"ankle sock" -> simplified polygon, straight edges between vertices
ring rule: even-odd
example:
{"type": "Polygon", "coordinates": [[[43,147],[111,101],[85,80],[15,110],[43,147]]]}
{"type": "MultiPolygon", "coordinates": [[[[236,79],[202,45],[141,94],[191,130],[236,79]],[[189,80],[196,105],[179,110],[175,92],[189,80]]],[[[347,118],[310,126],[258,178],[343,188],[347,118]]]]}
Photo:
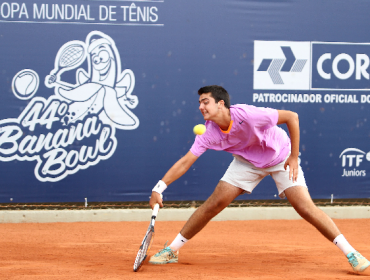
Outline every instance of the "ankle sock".
{"type": "Polygon", "coordinates": [[[172,250],[176,252],[177,251],[184,245],[185,245],[185,244],[188,240],[179,233],[174,240],[169,246],[172,250]]]}
{"type": "Polygon", "coordinates": [[[337,236],[333,241],[334,244],[347,256],[350,252],[354,252],[355,250],[349,243],[343,235],[344,234],[341,234],[337,236]]]}

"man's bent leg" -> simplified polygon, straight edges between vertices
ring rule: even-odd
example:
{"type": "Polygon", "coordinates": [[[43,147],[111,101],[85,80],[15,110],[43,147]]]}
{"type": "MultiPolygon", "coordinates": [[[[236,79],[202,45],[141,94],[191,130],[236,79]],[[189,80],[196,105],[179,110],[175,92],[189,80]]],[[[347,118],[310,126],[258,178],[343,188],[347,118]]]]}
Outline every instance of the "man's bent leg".
{"type": "Polygon", "coordinates": [[[332,242],[337,236],[341,234],[339,230],[331,218],[314,204],[308,192],[307,188],[299,186],[295,186],[289,188],[284,191],[287,198],[291,204],[300,216],[310,223],[320,231],[328,240],[332,242]]]}
{"type": "Polygon", "coordinates": [[[244,191],[243,189],[236,187],[224,181],[220,181],[212,194],[192,215],[186,223],[180,232],[186,239],[190,239],[194,236],[214,217],[219,213],[226,207],[237,197],[244,191]]]}

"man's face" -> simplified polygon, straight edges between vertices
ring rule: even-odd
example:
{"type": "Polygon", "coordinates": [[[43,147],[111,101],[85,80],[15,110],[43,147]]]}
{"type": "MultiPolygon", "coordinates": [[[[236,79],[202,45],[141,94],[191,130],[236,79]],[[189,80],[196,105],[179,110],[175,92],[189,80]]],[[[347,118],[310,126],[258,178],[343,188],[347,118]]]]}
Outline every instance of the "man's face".
{"type": "Polygon", "coordinates": [[[215,100],[211,95],[211,93],[205,93],[199,96],[199,109],[202,114],[204,118],[204,120],[212,120],[212,117],[216,116],[218,112],[219,108],[219,104],[215,102],[215,100]]]}

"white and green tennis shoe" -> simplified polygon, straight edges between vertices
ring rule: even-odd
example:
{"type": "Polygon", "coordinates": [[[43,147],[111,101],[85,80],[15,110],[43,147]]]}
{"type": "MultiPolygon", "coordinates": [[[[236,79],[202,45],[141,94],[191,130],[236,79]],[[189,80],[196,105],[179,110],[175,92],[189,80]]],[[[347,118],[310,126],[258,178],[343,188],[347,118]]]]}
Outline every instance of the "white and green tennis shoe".
{"type": "Polygon", "coordinates": [[[149,263],[152,264],[163,264],[174,263],[178,263],[178,256],[179,252],[176,252],[172,251],[170,247],[166,247],[167,243],[167,241],[163,249],[161,250],[150,258],[149,263]]]}
{"type": "Polygon", "coordinates": [[[348,261],[351,265],[354,271],[357,272],[362,272],[370,266],[370,262],[358,252],[357,251],[353,251],[355,252],[352,252],[347,255],[348,261]]]}

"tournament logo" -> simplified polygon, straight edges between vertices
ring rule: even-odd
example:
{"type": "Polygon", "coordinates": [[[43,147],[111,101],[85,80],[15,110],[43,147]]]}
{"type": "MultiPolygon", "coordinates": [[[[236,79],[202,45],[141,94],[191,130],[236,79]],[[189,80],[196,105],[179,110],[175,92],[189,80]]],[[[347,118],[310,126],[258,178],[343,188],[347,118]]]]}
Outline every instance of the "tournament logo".
{"type": "Polygon", "coordinates": [[[0,120],[0,160],[5,161],[19,160],[24,161],[36,161],[35,175],[38,180],[55,182],[90,166],[98,164],[100,160],[109,159],[115,151],[117,144],[115,133],[116,129],[127,130],[136,129],[139,125],[139,120],[132,111],[138,104],[138,97],[132,94],[135,84],[135,77],[133,72],[129,69],[122,70],[120,55],[112,38],[102,32],[94,31],[89,33],[85,41],[71,41],[66,43],[61,47],[56,55],[54,67],[44,79],[44,84],[47,88],[52,89],[54,94],[47,99],[35,96],[39,87],[39,76],[35,71],[28,69],[19,71],[13,78],[12,89],[15,96],[22,100],[29,100],[28,104],[18,118],[0,120]],[[68,71],[75,71],[76,83],[72,84],[62,79],[62,74],[68,71]],[[82,66],[83,62],[87,67],[86,71],[82,66]]]}

